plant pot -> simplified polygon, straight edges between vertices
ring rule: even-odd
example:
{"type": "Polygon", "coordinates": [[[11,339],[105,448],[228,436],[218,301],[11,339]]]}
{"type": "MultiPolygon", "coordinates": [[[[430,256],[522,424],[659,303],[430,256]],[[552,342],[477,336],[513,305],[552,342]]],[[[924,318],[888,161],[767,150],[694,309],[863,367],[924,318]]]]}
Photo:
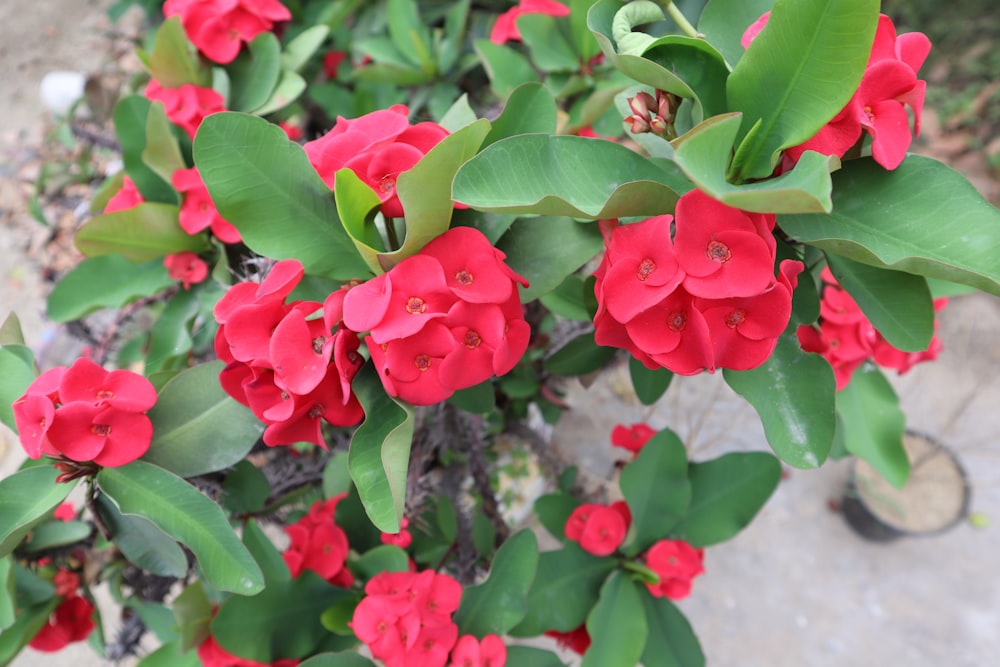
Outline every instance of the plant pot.
{"type": "Polygon", "coordinates": [[[911,473],[906,485],[901,489],[894,488],[867,462],[857,459],[853,463],[850,479],[842,504],[842,510],[847,523],[861,536],[874,541],[889,541],[906,536],[926,536],[939,534],[955,526],[967,516],[971,494],[966,474],[956,456],[947,448],[928,436],[908,431],[904,436],[903,444],[910,461],[911,473]]]}

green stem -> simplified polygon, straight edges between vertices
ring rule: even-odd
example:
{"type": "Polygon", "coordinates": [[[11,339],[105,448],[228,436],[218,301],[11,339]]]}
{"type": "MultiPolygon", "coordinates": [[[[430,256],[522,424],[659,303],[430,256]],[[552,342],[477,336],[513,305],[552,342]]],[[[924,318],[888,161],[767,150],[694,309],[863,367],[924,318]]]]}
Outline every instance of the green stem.
{"type": "Polygon", "coordinates": [[[702,36],[675,5],[672,1],[668,1],[665,6],[665,10],[671,18],[687,36],[694,38],[698,38],[702,36]]]}
{"type": "Polygon", "coordinates": [[[385,221],[386,234],[388,243],[390,247],[390,251],[394,251],[400,249],[400,243],[398,237],[394,218],[386,218],[385,221]]]}

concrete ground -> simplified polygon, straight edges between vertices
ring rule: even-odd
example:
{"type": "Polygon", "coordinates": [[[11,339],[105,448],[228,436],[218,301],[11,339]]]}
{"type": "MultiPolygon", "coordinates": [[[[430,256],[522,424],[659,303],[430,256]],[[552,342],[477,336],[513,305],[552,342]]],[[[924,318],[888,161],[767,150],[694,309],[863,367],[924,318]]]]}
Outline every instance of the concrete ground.
{"type": "MultiPolygon", "coordinates": [[[[909,375],[893,379],[911,426],[946,443],[959,454],[973,486],[972,510],[993,523],[979,529],[966,522],[940,536],[874,544],[857,536],[828,502],[839,499],[847,478],[846,462],[830,462],[817,471],[792,471],[754,522],[734,540],[706,551],[706,574],[695,581],[692,597],[680,603],[702,641],[710,666],[717,667],[942,667],[986,667],[1000,663],[1000,528],[1000,448],[993,438],[1000,430],[1000,299],[975,294],[955,300],[941,315],[941,335],[946,349],[937,362],[916,367],[909,375]]],[[[24,252],[47,233],[26,218],[17,167],[26,149],[39,141],[43,111],[36,92],[39,79],[51,69],[97,70],[108,53],[100,46],[106,24],[101,17],[110,0],[51,0],[29,11],[23,3],[0,2],[0,81],[7,101],[0,109],[0,319],[12,308],[18,312],[32,341],[44,341],[57,332],[42,318],[44,291],[36,267],[24,252]]],[[[671,426],[692,446],[692,458],[706,458],[731,449],[766,449],[767,445],[752,409],[727,389],[720,375],[681,379],[655,408],[644,408],[627,395],[623,376],[613,370],[588,390],[574,389],[569,400],[574,407],[557,430],[554,443],[566,451],[580,452],[583,464],[600,475],[610,470],[613,455],[606,439],[615,423],[646,420],[658,427],[671,426]]],[[[14,667],[78,667],[104,664],[87,648],[78,644],[54,656],[27,651],[13,663],[14,667]]],[[[7,474],[17,463],[18,446],[9,431],[0,426],[0,474],[7,474]]]]}

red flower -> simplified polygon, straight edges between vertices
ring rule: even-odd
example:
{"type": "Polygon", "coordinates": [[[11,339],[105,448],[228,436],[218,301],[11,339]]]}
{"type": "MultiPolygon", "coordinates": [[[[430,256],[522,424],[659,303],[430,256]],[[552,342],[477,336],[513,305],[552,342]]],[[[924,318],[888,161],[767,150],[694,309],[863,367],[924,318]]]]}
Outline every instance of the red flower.
{"type": "Polygon", "coordinates": [[[645,584],[653,597],[666,597],[672,600],[679,600],[689,595],[693,578],[704,573],[703,561],[704,549],[696,549],[683,540],[662,540],[655,543],[647,552],[645,558],[646,565],[659,575],[658,584],[645,584]]]}
{"type": "Polygon", "coordinates": [[[380,538],[383,544],[393,545],[403,549],[408,548],[412,542],[412,534],[407,529],[409,523],[407,517],[401,518],[401,530],[397,533],[390,533],[382,532],[380,538]]]}
{"type": "Polygon", "coordinates": [[[233,655],[222,648],[212,636],[208,636],[198,647],[197,652],[198,657],[204,667],[296,667],[300,661],[296,659],[284,658],[277,660],[269,665],[233,655]]]}
{"type": "Polygon", "coordinates": [[[221,216],[215,206],[197,168],[175,170],[172,179],[173,186],[182,194],[183,198],[179,214],[179,225],[191,236],[210,228],[212,233],[223,243],[237,243],[241,241],[241,236],[238,230],[221,216]]]}
{"type": "Polygon", "coordinates": [[[521,36],[516,24],[516,19],[523,14],[544,14],[559,17],[569,16],[570,12],[567,6],[554,0],[521,0],[520,4],[499,15],[491,31],[489,40],[496,44],[502,44],[512,40],[521,41],[521,36]]]}
{"type": "Polygon", "coordinates": [[[348,540],[345,532],[335,522],[334,518],[336,506],[347,494],[343,493],[325,501],[316,501],[310,508],[306,515],[294,524],[284,527],[291,540],[290,546],[283,554],[283,558],[293,577],[298,577],[303,570],[312,570],[332,584],[343,587],[350,587],[353,583],[353,575],[345,566],[349,548],[348,540]]]}
{"type": "Polygon", "coordinates": [[[142,196],[133,180],[127,176],[124,176],[121,187],[116,194],[109,199],[103,211],[106,214],[133,208],[145,202],[142,196]]]}
{"type": "Polygon", "coordinates": [[[94,629],[95,625],[92,616],[95,608],[89,601],[82,597],[74,595],[64,599],[50,616],[48,620],[29,643],[31,647],[39,651],[48,652],[56,652],[62,649],[70,643],[86,639],[94,629]]]}
{"type": "Polygon", "coordinates": [[[285,133],[289,140],[293,141],[297,141],[303,137],[304,133],[301,127],[287,121],[282,121],[277,124],[285,133]]]}
{"type": "Polygon", "coordinates": [[[145,96],[152,101],[163,103],[167,117],[170,121],[183,129],[193,141],[198,128],[205,117],[218,112],[225,111],[224,99],[219,93],[210,88],[197,86],[193,84],[184,84],[176,88],[164,88],[155,80],[150,80],[145,90],[145,96]]]}
{"type": "Polygon", "coordinates": [[[553,630],[546,631],[544,635],[554,638],[561,647],[572,650],[580,655],[584,655],[591,643],[591,639],[585,625],[580,625],[579,627],[568,632],[561,632],[553,630]]]}
{"type": "Polygon", "coordinates": [[[607,556],[615,552],[624,540],[632,518],[625,502],[620,501],[608,506],[597,504],[585,504],[576,508],[567,520],[564,531],[567,538],[577,542],[586,552],[599,556],[607,556]]]}
{"type": "Polygon", "coordinates": [[[195,253],[187,251],[165,255],[163,262],[168,271],[169,278],[182,282],[183,289],[188,290],[190,285],[204,281],[208,275],[208,265],[195,253]]]}
{"type": "Polygon", "coordinates": [[[506,663],[507,654],[506,647],[501,638],[494,634],[486,634],[480,642],[474,635],[464,635],[460,637],[452,650],[451,657],[451,667],[503,667],[506,663]]]}
{"type": "Polygon", "coordinates": [[[80,579],[77,574],[61,567],[54,576],[53,581],[56,595],[68,598],[75,595],[80,584],[80,579]]]}
{"type": "Polygon", "coordinates": [[[272,30],[276,22],[291,20],[290,11],[277,0],[166,0],[163,6],[164,16],[168,18],[178,14],[187,36],[206,57],[219,64],[227,64],[236,58],[243,43],[251,41],[261,33],[272,30]]]}
{"type": "Polygon", "coordinates": [[[340,50],[331,50],[324,55],[323,62],[323,68],[324,72],[330,80],[334,81],[338,79],[338,66],[347,59],[347,52],[340,50]]]}
{"type": "Polygon", "coordinates": [[[637,456],[643,447],[649,439],[656,435],[657,431],[645,423],[637,423],[627,427],[623,424],[619,424],[614,427],[611,434],[611,445],[625,449],[633,453],[633,457],[637,456]]]}
{"type": "Polygon", "coordinates": [[[76,511],[73,503],[68,501],[59,504],[53,514],[56,519],[63,521],[72,521],[76,516],[76,511]]]}

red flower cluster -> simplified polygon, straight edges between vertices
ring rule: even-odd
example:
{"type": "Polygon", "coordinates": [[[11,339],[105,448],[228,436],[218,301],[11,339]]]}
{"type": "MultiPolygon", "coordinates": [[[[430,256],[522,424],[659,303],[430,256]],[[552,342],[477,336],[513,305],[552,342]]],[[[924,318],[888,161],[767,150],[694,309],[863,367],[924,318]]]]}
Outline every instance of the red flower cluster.
{"type": "Polygon", "coordinates": [[[32,648],[44,652],[58,652],[70,643],[86,639],[96,626],[93,620],[94,606],[85,598],[78,595],[79,578],[76,574],[61,568],[56,574],[53,582],[56,589],[56,594],[64,598],[29,643],[32,648]]]}
{"type": "Polygon", "coordinates": [[[606,235],[606,253],[596,272],[595,292],[600,307],[594,319],[596,343],[626,349],[648,368],[665,367],[678,374],[691,375],[720,367],[743,371],[760,365],[770,356],[791,315],[791,297],[803,264],[793,260],[782,261],[775,278],[776,243],[772,233],[776,216],[744,212],[721,203],[695,189],[679,199],[675,217],[666,214],[619,227],[615,221],[606,235]],[[671,242],[671,222],[677,230],[671,242]]]}
{"type": "MultiPolygon", "coordinates": [[[[813,137],[804,143],[786,151],[786,156],[794,163],[806,149],[841,157],[867,132],[872,138],[872,158],[886,169],[895,169],[903,160],[914,136],[919,134],[926,82],[916,77],[931,48],[931,43],[924,33],[914,32],[897,36],[893,21],[882,13],[879,20],[870,57],[858,88],[846,106],[813,137]],[[914,112],[914,125],[912,133],[906,106],[914,112]]],[[[750,44],[767,22],[769,11],[748,28],[741,39],[745,49],[750,44]]]]}
{"type": "Polygon", "coordinates": [[[277,660],[269,665],[248,659],[236,656],[223,649],[211,635],[198,646],[197,655],[203,667],[296,667],[301,662],[297,659],[285,658],[277,660]]]}
{"type": "Polygon", "coordinates": [[[659,583],[646,585],[653,597],[666,597],[672,600],[678,600],[689,596],[693,578],[704,573],[703,561],[704,549],[696,549],[683,540],[660,540],[650,547],[645,556],[646,565],[659,575],[659,583]]]}
{"type": "Polygon", "coordinates": [[[501,638],[494,634],[486,634],[480,642],[474,635],[464,635],[459,638],[451,654],[451,667],[505,667],[507,655],[506,647],[501,638]]]}
{"type": "Polygon", "coordinates": [[[272,30],[275,23],[292,19],[289,10],[277,0],[166,0],[163,6],[164,16],[168,18],[178,14],[189,40],[209,59],[220,64],[227,64],[236,58],[243,43],[251,41],[261,33],[272,30]]]}
{"type": "MultiPolygon", "coordinates": [[[[838,391],[847,386],[855,369],[869,359],[881,366],[895,369],[901,374],[907,372],[916,363],[936,359],[943,346],[935,334],[926,350],[919,352],[904,352],[891,345],[874,327],[851,296],[839,285],[828,268],[821,274],[824,284],[820,306],[820,318],[817,326],[801,325],[796,332],[801,346],[805,351],[821,354],[833,367],[838,391]]],[[[947,303],[947,298],[934,301],[935,310],[941,310],[947,303]]]]}
{"type": "Polygon", "coordinates": [[[366,596],[357,606],[350,624],[358,638],[368,646],[373,656],[383,661],[387,667],[444,667],[450,651],[458,639],[458,628],[451,618],[451,614],[458,608],[463,589],[456,580],[446,575],[426,570],[420,573],[406,572],[393,573],[383,572],[370,579],[365,588],[366,596]]]}
{"type": "Polygon", "coordinates": [[[186,251],[178,253],[169,254],[164,257],[163,264],[167,268],[169,277],[174,280],[180,281],[185,290],[189,289],[190,285],[204,281],[208,275],[208,264],[193,252],[186,251]]]}
{"type": "Polygon", "coordinates": [[[518,5],[499,15],[492,29],[489,39],[496,44],[502,44],[512,40],[521,41],[521,35],[516,25],[516,19],[525,14],[542,14],[559,17],[569,16],[570,10],[566,5],[555,0],[522,0],[518,5]]]}
{"type": "Polygon", "coordinates": [[[304,149],[311,163],[326,184],[333,189],[336,171],[345,168],[350,169],[380,197],[382,214],[390,218],[403,216],[404,212],[396,191],[396,182],[400,174],[410,169],[432,148],[450,133],[434,122],[422,122],[411,126],[408,119],[408,108],[403,105],[394,105],[388,109],[378,110],[355,119],[338,118],[330,132],[320,138],[305,144],[304,149]]]}
{"type": "Polygon", "coordinates": [[[572,650],[582,656],[587,650],[591,643],[591,639],[584,623],[575,629],[568,632],[561,632],[553,630],[546,631],[544,634],[555,639],[559,646],[566,649],[572,650]]]}
{"type": "Polygon", "coordinates": [[[104,213],[106,214],[133,208],[141,204],[145,201],[133,180],[129,176],[124,176],[121,188],[110,198],[104,208],[104,213]]]}
{"type": "Polygon", "coordinates": [[[382,532],[380,539],[383,544],[393,545],[403,549],[408,548],[412,542],[412,535],[408,529],[409,521],[404,516],[401,520],[401,530],[397,533],[390,533],[382,532]]]}
{"type": "Polygon", "coordinates": [[[223,243],[237,243],[241,241],[240,231],[220,215],[214,204],[197,168],[177,169],[172,176],[173,185],[183,197],[179,213],[179,223],[182,229],[190,235],[194,235],[208,229],[223,243]]]}
{"type": "Polygon", "coordinates": [[[339,290],[329,296],[324,304],[311,301],[284,302],[305,273],[298,260],[286,260],[276,263],[262,283],[244,282],[234,285],[216,304],[214,314],[220,324],[215,343],[217,357],[227,363],[220,375],[221,386],[234,398],[248,407],[265,423],[264,442],[269,446],[309,442],[325,447],[320,419],[338,426],[353,426],[363,418],[363,411],[349,384],[364,361],[357,352],[359,341],[356,334],[340,326],[344,290],[339,290]],[[323,317],[311,317],[321,310],[323,317]]]}
{"type": "Polygon", "coordinates": [[[291,541],[290,546],[283,554],[283,558],[293,578],[299,576],[303,570],[312,570],[330,583],[347,589],[355,582],[351,571],[345,566],[349,548],[348,539],[344,530],[335,523],[336,506],[347,494],[343,493],[325,501],[316,501],[305,515],[295,523],[284,528],[291,541]]]}
{"type": "Polygon", "coordinates": [[[127,370],[108,371],[88,359],[79,358],[69,367],[58,367],[42,373],[12,405],[21,444],[30,458],[37,459],[42,455],[63,456],[77,462],[92,462],[105,467],[122,466],[140,457],[148,450],[153,434],[152,424],[146,413],[156,402],[157,394],[152,384],[142,376],[127,370]]]}
{"type": "Polygon", "coordinates": [[[657,431],[645,423],[636,423],[629,427],[619,424],[614,427],[611,434],[611,445],[622,448],[632,452],[634,459],[650,438],[657,434],[657,431]]]}
{"type": "Polygon", "coordinates": [[[624,540],[631,522],[631,513],[625,501],[617,501],[608,506],[592,503],[578,506],[568,518],[564,530],[566,538],[579,543],[585,551],[597,556],[607,556],[615,552],[624,540]]]}
{"type": "Polygon", "coordinates": [[[164,105],[167,118],[185,131],[193,141],[198,128],[205,117],[218,112],[225,111],[224,99],[219,93],[210,88],[197,86],[193,84],[185,84],[176,88],[164,88],[155,80],[150,80],[145,90],[145,96],[152,101],[159,101],[164,105]]]}
{"type": "Polygon", "coordinates": [[[457,391],[510,371],[526,351],[531,329],[524,319],[516,283],[527,286],[527,282],[504,263],[505,255],[494,247],[480,231],[466,226],[451,229],[430,242],[418,254],[405,259],[388,272],[349,290],[343,302],[344,324],[354,332],[370,331],[366,340],[373,362],[388,393],[414,405],[432,405],[445,399],[457,391]]]}

